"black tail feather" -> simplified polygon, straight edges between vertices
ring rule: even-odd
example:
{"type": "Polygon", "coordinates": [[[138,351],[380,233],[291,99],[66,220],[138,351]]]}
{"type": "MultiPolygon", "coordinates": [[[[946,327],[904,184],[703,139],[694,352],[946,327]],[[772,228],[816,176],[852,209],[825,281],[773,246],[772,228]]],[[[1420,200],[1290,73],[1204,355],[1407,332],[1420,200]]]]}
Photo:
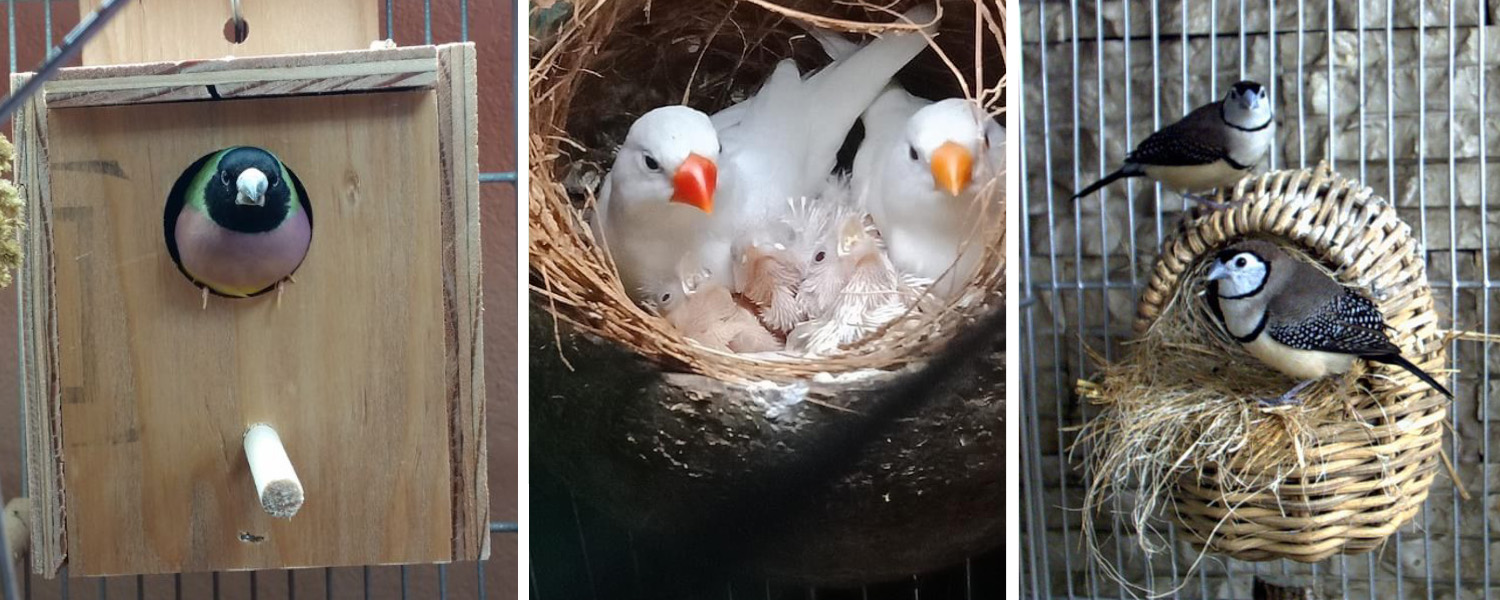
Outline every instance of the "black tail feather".
{"type": "Polygon", "coordinates": [[[1371,357],[1374,361],[1401,367],[1416,376],[1434,389],[1438,391],[1451,400],[1455,397],[1447,388],[1442,385],[1434,378],[1417,366],[1398,354],[1389,354],[1376,357],[1371,357]]]}
{"type": "Polygon", "coordinates": [[[1144,172],[1140,170],[1133,165],[1128,164],[1083,189],[1072,197],[1073,201],[1090,195],[1107,185],[1123,178],[1137,177],[1144,176],[1144,172]]]}

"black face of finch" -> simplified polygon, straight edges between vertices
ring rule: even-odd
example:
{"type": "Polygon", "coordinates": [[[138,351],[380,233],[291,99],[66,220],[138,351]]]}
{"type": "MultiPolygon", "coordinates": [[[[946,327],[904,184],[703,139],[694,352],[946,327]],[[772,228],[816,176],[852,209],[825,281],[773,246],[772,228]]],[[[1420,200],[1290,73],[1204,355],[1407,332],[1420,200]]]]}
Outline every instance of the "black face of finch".
{"type": "Polygon", "coordinates": [[[1262,262],[1265,262],[1265,259],[1255,252],[1235,247],[1218,251],[1215,256],[1215,261],[1224,264],[1230,264],[1232,259],[1242,254],[1247,254],[1254,256],[1262,262]]]}
{"type": "Polygon", "coordinates": [[[229,229],[248,233],[258,233],[274,229],[287,216],[291,200],[290,182],[284,180],[281,165],[273,155],[258,148],[243,147],[232,150],[223,156],[215,173],[206,184],[204,201],[212,220],[229,229]],[[265,188],[257,203],[249,203],[242,200],[241,176],[253,168],[265,177],[265,188]]]}
{"type": "Polygon", "coordinates": [[[1249,81],[1243,81],[1233,84],[1233,90],[1238,96],[1242,96],[1253,93],[1257,96],[1261,97],[1265,96],[1265,91],[1263,86],[1257,82],[1249,81]]]}

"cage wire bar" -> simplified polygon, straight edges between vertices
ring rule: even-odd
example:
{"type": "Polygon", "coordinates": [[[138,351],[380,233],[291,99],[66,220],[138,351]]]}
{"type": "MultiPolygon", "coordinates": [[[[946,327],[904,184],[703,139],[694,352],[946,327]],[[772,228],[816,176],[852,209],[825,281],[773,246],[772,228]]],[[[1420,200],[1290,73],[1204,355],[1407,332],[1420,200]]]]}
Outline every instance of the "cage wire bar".
{"type": "MultiPolygon", "coordinates": [[[[1214,99],[1234,81],[1249,78],[1267,83],[1278,121],[1277,141],[1268,158],[1269,168],[1310,167],[1322,160],[1392,201],[1422,241],[1437,309],[1449,329],[1490,333],[1495,282],[1491,277],[1490,231],[1500,220],[1488,207],[1488,102],[1500,96],[1488,88],[1494,1],[1300,0],[1128,0],[1029,0],[1020,4],[1024,100],[1019,111],[1022,194],[1020,394],[1023,500],[1022,590],[1028,598],[1122,598],[1132,592],[1106,576],[1083,548],[1078,516],[1088,473],[1069,451],[1075,429],[1094,413],[1072,393],[1073,381],[1093,375],[1087,348],[1113,359],[1129,336],[1142,269],[1149,269],[1166,230],[1187,206],[1176,194],[1128,180],[1075,203],[1071,192],[1107,173],[1142,136],[1214,99]],[[1137,223],[1140,210],[1149,210],[1149,223],[1137,223]]],[[[1166,528],[1167,550],[1148,561],[1111,518],[1098,552],[1136,584],[1175,598],[1249,598],[1252,579],[1272,575],[1301,577],[1334,598],[1500,598],[1492,582],[1491,527],[1500,532],[1500,511],[1491,490],[1491,350],[1486,344],[1452,340],[1447,351],[1454,372],[1446,377],[1458,399],[1449,412],[1450,437],[1445,448],[1475,499],[1464,502],[1448,477],[1438,477],[1418,517],[1372,554],[1340,556],[1316,564],[1250,563],[1207,555],[1193,570],[1196,553],[1166,528]]]]}
{"type": "MultiPolygon", "coordinates": [[[[449,564],[435,566],[361,567],[362,590],[352,590],[343,595],[336,595],[335,568],[322,568],[323,598],[352,597],[372,598],[374,573],[382,571],[398,570],[401,599],[435,597],[448,599],[449,564]],[[436,590],[413,590],[411,584],[413,569],[436,569],[436,590]]],[[[65,565],[58,578],[58,598],[70,600],[74,583],[95,589],[99,600],[107,600],[113,582],[133,582],[134,599],[169,597],[158,589],[148,596],[146,576],[132,576],[92,578],[94,586],[84,579],[70,579],[65,565]]],[[[8,556],[0,556],[0,598],[7,600],[32,600],[34,582],[29,566],[23,561],[20,569],[13,570],[8,556]]],[[[248,598],[259,599],[260,577],[281,573],[286,575],[285,597],[289,600],[295,600],[298,592],[296,583],[298,571],[310,577],[320,569],[249,571],[246,577],[248,598]]],[[[11,74],[18,71],[16,8],[18,0],[5,0],[7,12],[8,64],[11,74]]],[[[45,55],[49,57],[59,49],[53,45],[53,26],[52,3],[75,0],[21,0],[21,4],[38,3],[43,5],[45,55]]],[[[506,185],[515,199],[516,171],[478,173],[480,185],[506,185]]],[[[432,0],[422,0],[423,43],[433,44],[432,0]]],[[[476,561],[471,576],[475,577],[477,598],[486,599],[488,584],[484,561],[476,561]]],[[[469,42],[470,13],[468,0],[456,0],[459,7],[460,42],[469,42]]],[[[386,0],[384,30],[387,39],[395,39],[396,8],[394,0],[386,0]]],[[[491,521],[488,526],[489,534],[503,536],[518,533],[518,523],[511,521],[491,521]]],[[[25,438],[25,381],[18,379],[20,398],[19,426],[21,439],[25,438]]],[[[19,455],[22,472],[19,496],[26,497],[28,483],[24,473],[27,459],[25,445],[21,443],[19,455]]],[[[210,573],[213,600],[218,600],[225,595],[220,572],[210,573]]],[[[171,575],[171,598],[183,599],[183,573],[171,575]]],[[[493,24],[519,36],[519,7],[511,11],[512,22],[493,24]]],[[[21,293],[16,285],[18,346],[21,342],[21,293]]],[[[519,131],[519,108],[512,102],[511,115],[515,130],[519,131]]],[[[512,55],[510,72],[517,73],[517,58],[512,55]]],[[[18,360],[24,360],[24,354],[18,347],[18,360]]],[[[8,498],[0,493],[0,506],[8,498]]],[[[513,74],[512,85],[519,83],[513,74]]],[[[17,372],[24,372],[24,363],[17,372]]]]}

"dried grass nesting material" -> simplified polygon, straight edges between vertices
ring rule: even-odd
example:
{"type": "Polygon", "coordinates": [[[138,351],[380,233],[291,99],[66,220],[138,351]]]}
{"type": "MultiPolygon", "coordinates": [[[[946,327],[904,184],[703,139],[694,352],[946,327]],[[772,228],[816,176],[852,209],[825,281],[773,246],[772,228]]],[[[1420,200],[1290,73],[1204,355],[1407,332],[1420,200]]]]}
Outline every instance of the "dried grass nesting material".
{"type": "MultiPolygon", "coordinates": [[[[533,302],[546,307],[554,317],[673,370],[697,373],[727,381],[788,381],[868,369],[896,369],[933,354],[952,334],[1002,303],[1004,251],[1003,177],[981,192],[979,201],[987,207],[971,242],[984,250],[977,275],[957,301],[901,319],[833,356],[810,359],[787,356],[750,356],[711,351],[686,339],[662,319],[633,304],[591,235],[585,218],[594,204],[591,190],[607,171],[617,146],[636,117],[659,105],[683,103],[710,113],[745,98],[762,83],[780,59],[794,56],[805,71],[828,60],[803,29],[810,25],[856,34],[908,27],[889,23],[917,1],[831,3],[815,0],[582,0],[571,3],[571,14],[542,40],[535,40],[530,74],[529,249],[533,302]]],[[[1004,2],[943,0],[938,49],[902,72],[901,83],[916,93],[974,98],[994,116],[1004,109],[1004,2]]]]}
{"type": "Polygon", "coordinates": [[[1444,373],[1444,333],[1439,329],[1420,247],[1393,207],[1366,188],[1331,172],[1325,163],[1314,169],[1273,172],[1241,181],[1229,196],[1229,209],[1189,213],[1162,251],[1140,303],[1136,338],[1124,360],[1103,366],[1095,382],[1079,382],[1079,392],[1102,409],[1082,430],[1074,448],[1082,450],[1090,472],[1083,522],[1090,547],[1108,573],[1119,575],[1099,553],[1095,519],[1118,498],[1132,507],[1121,518],[1148,556],[1164,547],[1160,516],[1169,515],[1189,542],[1209,552],[1249,561],[1286,559],[1312,563],[1337,554],[1371,551],[1418,511],[1438,470],[1447,399],[1404,370],[1360,361],[1348,375],[1306,388],[1302,406],[1262,410],[1255,399],[1277,397],[1296,383],[1264,366],[1224,333],[1206,306],[1204,277],[1216,251],[1244,238],[1266,238],[1323,267],[1342,284],[1357,288],[1377,302],[1403,355],[1428,372],[1444,373]]]}
{"type": "MultiPolygon", "coordinates": [[[[8,178],[0,178],[0,287],[7,287],[12,283],[14,274],[21,264],[23,257],[20,234],[24,226],[23,214],[24,202],[15,183],[8,178]]],[[[7,138],[0,136],[0,177],[10,175],[13,168],[14,148],[7,138]]]]}

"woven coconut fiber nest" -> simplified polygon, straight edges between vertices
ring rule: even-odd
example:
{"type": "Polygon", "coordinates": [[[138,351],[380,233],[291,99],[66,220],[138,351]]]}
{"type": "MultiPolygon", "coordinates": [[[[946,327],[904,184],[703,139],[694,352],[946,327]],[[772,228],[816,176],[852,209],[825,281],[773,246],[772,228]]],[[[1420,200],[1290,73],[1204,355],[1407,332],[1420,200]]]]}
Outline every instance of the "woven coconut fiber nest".
{"type": "Polygon", "coordinates": [[[1125,516],[1148,555],[1163,545],[1152,524],[1164,510],[1192,544],[1212,553],[1248,561],[1284,559],[1308,562],[1373,550],[1418,512],[1438,471],[1448,399],[1401,368],[1360,361],[1347,376],[1321,381],[1301,393],[1302,405],[1278,409],[1261,408],[1256,399],[1275,398],[1297,383],[1268,369],[1225,334],[1207,308],[1204,279],[1215,252],[1243,239],[1264,238],[1325,269],[1332,277],[1375,301],[1404,357],[1432,375],[1443,378],[1445,333],[1439,329],[1420,245],[1389,203],[1323,165],[1315,169],[1279,171],[1241,181],[1229,197],[1229,208],[1190,215],[1164,245],[1141,299],[1132,353],[1121,362],[1104,366],[1096,383],[1081,383],[1082,394],[1103,409],[1078,438],[1092,469],[1084,519],[1089,522],[1114,497],[1134,504],[1125,516]]]}
{"type": "MultiPolygon", "coordinates": [[[[852,38],[889,31],[896,15],[914,5],[745,0],[598,0],[577,2],[532,42],[529,223],[531,289],[531,423],[537,461],[566,481],[573,492],[631,530],[638,546],[691,546],[678,557],[784,582],[832,584],[880,581],[944,567],[999,544],[1003,533],[1003,322],[993,314],[1003,305],[1003,177],[980,191],[982,225],[968,243],[982,253],[977,274],[958,298],[930,304],[830,356],[740,355],[707,349],[680,335],[666,321],[632,302],[586,225],[598,185],[633,119],[657,106],[684,103],[711,114],[752,94],[781,58],[794,57],[804,73],[828,62],[804,28],[830,28],[852,38]]],[[[907,90],[929,98],[972,97],[993,116],[1002,112],[1002,6],[994,2],[944,1],[934,45],[897,76],[907,90]]]]}

